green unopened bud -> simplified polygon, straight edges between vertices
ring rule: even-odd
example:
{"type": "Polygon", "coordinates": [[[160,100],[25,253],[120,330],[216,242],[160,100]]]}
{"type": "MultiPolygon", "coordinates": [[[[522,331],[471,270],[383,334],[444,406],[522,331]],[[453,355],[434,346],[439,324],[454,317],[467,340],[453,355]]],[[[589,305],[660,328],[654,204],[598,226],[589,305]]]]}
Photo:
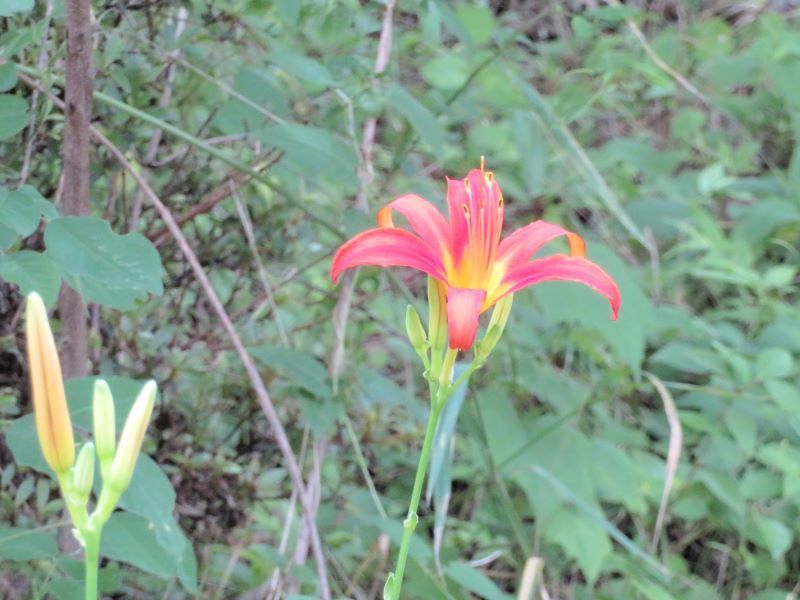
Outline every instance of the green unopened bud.
{"type": "Polygon", "coordinates": [[[106,479],[114,457],[116,440],[115,419],[115,409],[112,395],[109,386],[104,380],[99,379],[95,382],[93,398],[93,419],[94,439],[97,455],[100,462],[101,476],[106,479]]]}
{"type": "Polygon", "coordinates": [[[73,470],[71,490],[80,502],[82,506],[85,506],[92,489],[94,476],[95,460],[95,452],[93,442],[87,442],[80,451],[73,470]]]}
{"type": "Polygon", "coordinates": [[[500,339],[505,329],[510,314],[513,301],[513,294],[510,294],[496,303],[487,328],[487,333],[478,345],[476,354],[482,359],[485,360],[493,350],[500,339]]]}
{"type": "Polygon", "coordinates": [[[427,342],[427,336],[423,326],[419,315],[417,311],[412,305],[408,305],[406,316],[406,329],[409,340],[413,348],[420,357],[427,368],[428,363],[427,342]]]}
{"type": "Polygon", "coordinates": [[[445,348],[447,341],[447,326],[446,289],[444,284],[432,277],[428,277],[429,326],[429,337],[432,353],[438,354],[445,348]]]}
{"type": "Polygon", "coordinates": [[[118,447],[108,474],[107,483],[110,488],[119,493],[123,492],[129,485],[149,422],[153,410],[157,389],[156,383],[151,380],[145,384],[130,411],[126,420],[120,439],[118,447]]]}

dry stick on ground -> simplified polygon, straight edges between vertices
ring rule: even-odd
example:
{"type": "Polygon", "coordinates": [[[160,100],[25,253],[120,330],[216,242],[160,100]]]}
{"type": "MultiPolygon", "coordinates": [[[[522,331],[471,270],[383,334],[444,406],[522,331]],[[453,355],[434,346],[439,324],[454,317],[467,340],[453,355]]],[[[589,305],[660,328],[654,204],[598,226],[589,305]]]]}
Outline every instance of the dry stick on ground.
{"type": "MultiPolygon", "coordinates": [[[[63,188],[62,209],[63,215],[88,215],[90,195],[90,127],[93,93],[93,83],[91,31],[91,0],[67,0],[66,5],[65,119],[62,151],[63,169],[63,188]]],[[[64,284],[58,302],[62,330],[61,364],[66,378],[85,376],[88,359],[87,321],[85,306],[80,294],[64,284]]]]}
{"type": "MultiPolygon", "coordinates": [[[[331,600],[330,589],[322,544],[314,518],[312,498],[307,492],[298,463],[290,444],[288,437],[261,376],[253,360],[214,289],[190,244],[182,232],[173,215],[135,168],[127,159],[122,151],[118,148],[96,128],[90,127],[90,132],[113,156],[145,192],[146,197],[152,204],[176,241],[182,253],[189,263],[209,302],[229,336],[250,380],[252,388],[272,430],[276,442],[284,460],[292,482],[298,494],[303,511],[303,519],[311,539],[311,545],[319,577],[320,595],[323,600],[331,600]]],[[[54,104],[64,111],[65,105],[61,100],[46,90],[36,81],[18,72],[19,79],[29,86],[48,94],[54,104]]]]}
{"type": "Polygon", "coordinates": [[[645,371],[644,373],[659,393],[663,403],[670,430],[664,485],[656,522],[651,543],[651,552],[655,552],[665,519],[668,500],[672,488],[682,449],[683,435],[682,428],[672,396],[661,380],[654,375],[645,371]]]}

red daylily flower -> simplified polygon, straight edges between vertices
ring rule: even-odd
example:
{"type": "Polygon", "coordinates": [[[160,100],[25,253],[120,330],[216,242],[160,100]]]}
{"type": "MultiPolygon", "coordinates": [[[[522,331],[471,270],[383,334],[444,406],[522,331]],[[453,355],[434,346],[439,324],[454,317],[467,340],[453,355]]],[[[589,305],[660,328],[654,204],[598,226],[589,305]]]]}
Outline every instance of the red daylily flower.
{"type": "Polygon", "coordinates": [[[472,169],[464,180],[447,180],[447,198],[449,221],[427,200],[412,194],[400,196],[378,211],[378,227],[358,234],[340,247],[333,258],[330,274],[334,284],[344,270],[359,266],[403,266],[417,269],[442,282],[446,290],[449,345],[451,349],[467,350],[473,345],[479,323],[479,315],[504,297],[532,284],[553,280],[579,282],[609,299],[613,319],[617,318],[621,302],[617,284],[601,267],[585,258],[585,243],[581,237],[549,222],[537,221],[518,229],[500,241],[504,210],[502,193],[492,171],[472,169]],[[570,255],[561,254],[530,260],[532,256],[548,242],[559,236],[568,236],[570,255]],[[392,220],[393,210],[404,216],[413,232],[395,227],[392,220]]]}

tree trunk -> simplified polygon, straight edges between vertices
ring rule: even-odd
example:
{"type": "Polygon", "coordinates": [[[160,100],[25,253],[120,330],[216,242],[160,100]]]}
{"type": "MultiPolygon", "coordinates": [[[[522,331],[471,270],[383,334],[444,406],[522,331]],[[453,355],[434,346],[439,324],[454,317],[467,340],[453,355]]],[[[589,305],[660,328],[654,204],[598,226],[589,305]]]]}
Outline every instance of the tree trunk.
{"type": "MultiPolygon", "coordinates": [[[[65,82],[65,122],[62,147],[63,177],[62,214],[67,215],[89,215],[90,199],[90,130],[93,84],[91,22],[91,0],[66,0],[67,44],[65,82]]],[[[65,284],[59,298],[59,308],[62,336],[61,355],[62,369],[66,378],[82,376],[86,374],[88,358],[87,319],[86,308],[80,295],[65,284]]]]}

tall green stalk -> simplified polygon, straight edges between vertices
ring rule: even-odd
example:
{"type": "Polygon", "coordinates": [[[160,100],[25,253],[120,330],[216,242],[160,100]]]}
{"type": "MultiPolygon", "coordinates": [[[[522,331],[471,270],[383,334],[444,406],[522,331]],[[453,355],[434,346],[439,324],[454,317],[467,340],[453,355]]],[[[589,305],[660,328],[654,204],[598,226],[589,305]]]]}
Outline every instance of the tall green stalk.
{"type": "Polygon", "coordinates": [[[404,530],[394,574],[390,576],[384,596],[390,600],[397,600],[399,597],[412,536],[418,523],[418,516],[417,511],[430,456],[434,435],[444,403],[438,407],[438,402],[434,402],[430,414],[416,474],[407,516],[403,523],[404,530]]]}
{"type": "Polygon", "coordinates": [[[417,512],[421,496],[422,489],[428,466],[435,432],[442,412],[455,387],[450,384],[453,368],[457,354],[456,350],[448,349],[445,355],[443,364],[439,361],[434,361],[435,365],[430,372],[431,409],[417,469],[406,519],[404,521],[404,530],[398,555],[395,571],[389,575],[384,590],[384,600],[395,600],[399,599],[412,536],[415,530],[419,520],[417,512]]]}
{"type": "Polygon", "coordinates": [[[98,597],[98,579],[99,557],[100,531],[90,531],[86,530],[82,532],[84,544],[85,559],[85,600],[96,600],[98,597]]]}

